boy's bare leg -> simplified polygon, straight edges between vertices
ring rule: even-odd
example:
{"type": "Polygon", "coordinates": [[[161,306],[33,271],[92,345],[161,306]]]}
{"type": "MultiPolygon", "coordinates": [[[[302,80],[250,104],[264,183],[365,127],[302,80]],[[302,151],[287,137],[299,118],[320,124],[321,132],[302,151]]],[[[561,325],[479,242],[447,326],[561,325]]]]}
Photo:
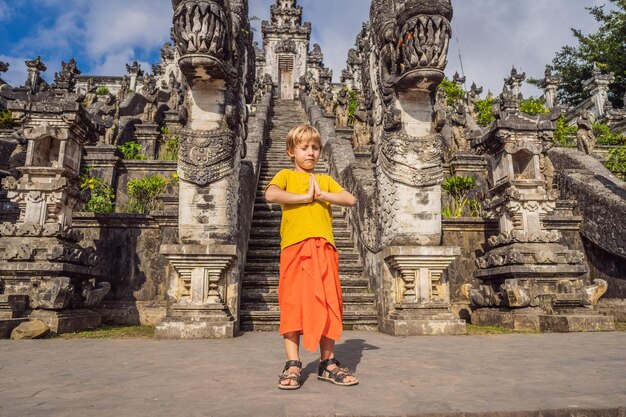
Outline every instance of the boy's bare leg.
{"type": "MultiPolygon", "coordinates": [[[[320,340],[321,361],[334,357],[334,353],[335,341],[332,339],[322,336],[320,340]]],[[[349,382],[356,381],[356,378],[351,375],[345,377],[344,382],[349,382]]],[[[334,364],[330,364],[327,368],[329,372],[338,366],[334,364]]]]}
{"type": "MultiPolygon", "coordinates": [[[[283,335],[284,339],[284,343],[287,360],[300,360],[299,355],[300,332],[290,332],[283,335]]],[[[284,380],[280,383],[283,385],[297,385],[297,382],[292,380],[284,380]]],[[[294,366],[289,368],[288,371],[290,373],[299,373],[302,371],[300,369],[294,366]]]]}

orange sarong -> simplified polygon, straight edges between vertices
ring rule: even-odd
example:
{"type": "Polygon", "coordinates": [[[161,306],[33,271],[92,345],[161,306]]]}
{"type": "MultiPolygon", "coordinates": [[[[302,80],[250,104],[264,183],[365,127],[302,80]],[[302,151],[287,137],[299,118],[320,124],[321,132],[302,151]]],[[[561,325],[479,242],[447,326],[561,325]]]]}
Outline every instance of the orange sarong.
{"type": "Polygon", "coordinates": [[[280,263],[280,276],[278,293],[280,310],[280,334],[297,331],[301,332],[303,336],[303,346],[310,351],[315,352],[322,336],[338,341],[342,332],[342,297],[338,271],[338,254],[335,247],[322,238],[308,238],[308,239],[282,249],[280,263]]]}

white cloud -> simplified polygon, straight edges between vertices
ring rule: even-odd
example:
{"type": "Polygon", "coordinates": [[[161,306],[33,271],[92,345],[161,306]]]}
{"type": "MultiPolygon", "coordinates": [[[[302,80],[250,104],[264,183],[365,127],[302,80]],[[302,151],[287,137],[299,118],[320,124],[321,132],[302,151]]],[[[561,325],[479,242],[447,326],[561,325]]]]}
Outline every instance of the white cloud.
{"type": "Polygon", "coordinates": [[[0,0],[0,22],[9,20],[11,16],[11,10],[9,6],[6,2],[5,0],[0,0]]]}
{"type": "Polygon", "coordinates": [[[138,0],[131,2],[124,0],[108,0],[107,2],[93,2],[85,17],[86,33],[86,43],[90,56],[95,59],[99,59],[108,54],[121,48],[127,48],[149,50],[161,47],[169,38],[173,12],[170,1],[138,0]]]}
{"type": "Polygon", "coordinates": [[[9,64],[9,70],[5,73],[0,74],[0,77],[5,81],[12,86],[18,86],[23,84],[27,77],[27,74],[25,62],[28,59],[24,57],[15,57],[3,55],[0,55],[0,60],[9,64]]]}

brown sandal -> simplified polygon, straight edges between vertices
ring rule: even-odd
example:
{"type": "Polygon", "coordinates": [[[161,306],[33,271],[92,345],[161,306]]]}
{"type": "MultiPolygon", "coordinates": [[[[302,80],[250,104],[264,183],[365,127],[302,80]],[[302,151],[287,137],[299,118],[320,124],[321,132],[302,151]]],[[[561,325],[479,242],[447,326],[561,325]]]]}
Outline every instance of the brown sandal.
{"type": "Polygon", "coordinates": [[[345,367],[342,368],[340,362],[334,358],[330,358],[321,362],[319,366],[318,373],[318,379],[328,381],[334,384],[344,386],[352,386],[358,384],[358,379],[350,382],[344,382],[345,378],[349,376],[353,376],[349,369],[345,367]],[[332,364],[336,365],[336,369],[328,370],[328,366],[332,364]]]}
{"type": "Polygon", "coordinates": [[[279,379],[278,388],[284,390],[293,390],[297,389],[301,387],[301,374],[298,372],[288,372],[289,368],[295,366],[302,370],[302,362],[295,360],[290,360],[286,362],[286,363],[282,373],[279,375],[279,379]],[[291,382],[287,385],[281,383],[286,380],[292,380],[296,382],[296,384],[292,386],[291,382]]]}

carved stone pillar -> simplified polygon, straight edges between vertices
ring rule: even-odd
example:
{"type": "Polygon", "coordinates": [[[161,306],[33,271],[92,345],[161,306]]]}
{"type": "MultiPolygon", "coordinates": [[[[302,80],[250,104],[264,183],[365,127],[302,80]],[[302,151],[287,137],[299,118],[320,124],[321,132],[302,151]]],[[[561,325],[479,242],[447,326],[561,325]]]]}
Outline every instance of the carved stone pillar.
{"type": "Polygon", "coordinates": [[[454,318],[451,312],[449,285],[445,271],[452,261],[460,255],[460,247],[441,247],[433,246],[411,247],[388,247],[383,250],[382,255],[388,268],[386,272],[392,276],[389,301],[393,303],[388,316],[383,319],[382,326],[384,332],[397,336],[427,334],[466,334],[465,321],[454,318]]]}
{"type": "Polygon", "coordinates": [[[252,39],[241,34],[250,32],[247,23],[247,2],[240,0],[172,0],[174,10],[173,33],[182,76],[188,87],[185,103],[188,117],[186,126],[181,129],[178,155],[179,197],[179,245],[163,245],[161,251],[170,260],[173,270],[170,276],[168,311],[166,319],[157,326],[157,337],[199,338],[233,337],[237,327],[236,310],[238,294],[225,290],[230,287],[237,288],[228,267],[237,259],[236,243],[239,230],[238,219],[240,158],[245,156],[247,110],[246,105],[247,77],[255,76],[248,67],[252,39]],[[208,25],[196,25],[195,21],[205,21],[208,25]]]}
{"type": "Polygon", "coordinates": [[[155,160],[157,157],[159,136],[160,134],[158,125],[154,123],[143,123],[135,125],[135,137],[142,150],[143,155],[149,160],[155,160]]]}

